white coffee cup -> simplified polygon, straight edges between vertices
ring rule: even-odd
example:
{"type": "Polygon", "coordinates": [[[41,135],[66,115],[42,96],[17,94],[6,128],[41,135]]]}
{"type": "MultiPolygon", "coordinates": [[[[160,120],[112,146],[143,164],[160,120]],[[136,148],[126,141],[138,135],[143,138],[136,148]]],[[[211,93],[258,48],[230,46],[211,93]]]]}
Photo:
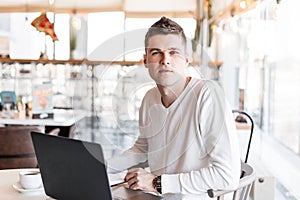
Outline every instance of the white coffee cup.
{"type": "Polygon", "coordinates": [[[19,179],[21,186],[25,189],[36,189],[41,187],[42,185],[42,180],[41,175],[39,171],[21,171],[19,174],[19,179]]]}

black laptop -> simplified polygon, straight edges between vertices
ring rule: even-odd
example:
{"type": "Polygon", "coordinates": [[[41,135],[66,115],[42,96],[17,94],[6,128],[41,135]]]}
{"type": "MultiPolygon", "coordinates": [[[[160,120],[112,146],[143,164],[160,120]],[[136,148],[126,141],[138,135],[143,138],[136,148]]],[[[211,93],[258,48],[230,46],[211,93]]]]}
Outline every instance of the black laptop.
{"type": "Polygon", "coordinates": [[[45,192],[50,197],[61,200],[79,200],[84,199],[91,200],[95,199],[100,200],[111,200],[112,198],[110,187],[106,171],[102,149],[99,144],[77,140],[54,136],[47,135],[39,133],[32,132],[31,135],[41,174],[44,186],[45,192]]]}
{"type": "Polygon", "coordinates": [[[57,136],[47,135],[35,132],[31,132],[31,136],[43,182],[45,193],[49,196],[55,199],[64,200],[120,200],[124,199],[135,200],[153,200],[164,199],[161,197],[145,193],[141,191],[135,191],[121,187],[116,187],[112,188],[115,195],[112,197],[111,187],[110,187],[106,170],[102,148],[101,148],[100,144],[88,142],[57,136]]]}

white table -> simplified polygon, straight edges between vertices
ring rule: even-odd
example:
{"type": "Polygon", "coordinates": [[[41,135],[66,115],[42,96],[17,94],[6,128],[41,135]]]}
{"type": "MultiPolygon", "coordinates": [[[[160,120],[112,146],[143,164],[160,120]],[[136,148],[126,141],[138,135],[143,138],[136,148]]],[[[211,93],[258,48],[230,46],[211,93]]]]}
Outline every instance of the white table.
{"type": "MultiPolygon", "coordinates": [[[[31,193],[22,193],[13,188],[13,184],[19,181],[19,174],[20,170],[27,170],[25,169],[10,169],[6,170],[0,170],[0,199],[3,200],[52,200],[54,199],[46,195],[44,191],[40,191],[31,193]]],[[[156,196],[144,193],[140,191],[136,191],[124,188],[123,186],[120,186],[112,188],[112,192],[114,196],[121,197],[125,199],[132,200],[157,200],[162,198],[156,196]]]]}
{"type": "Polygon", "coordinates": [[[68,110],[56,109],[58,110],[54,110],[54,118],[52,119],[42,119],[22,118],[6,118],[0,117],[0,124],[11,125],[32,125],[51,126],[69,126],[75,123],[81,119],[86,115],[84,110],[68,110]]]}
{"type": "MultiPolygon", "coordinates": [[[[3,200],[54,200],[54,199],[46,195],[44,191],[40,191],[32,193],[22,193],[13,188],[13,184],[19,181],[19,174],[20,170],[29,170],[27,169],[10,169],[6,170],[0,170],[0,199],[3,200]]],[[[118,197],[129,200],[162,200],[160,199],[169,200],[199,200],[199,196],[195,195],[168,194],[161,196],[157,196],[142,192],[143,191],[137,191],[125,188],[123,185],[111,188],[112,196],[118,197]]]]}
{"type": "Polygon", "coordinates": [[[0,199],[3,200],[48,200],[52,199],[45,194],[44,191],[35,192],[33,193],[21,193],[14,189],[12,185],[17,182],[18,182],[19,178],[19,169],[13,169],[11,170],[0,170],[0,199]]]}
{"type": "Polygon", "coordinates": [[[70,127],[74,125],[77,122],[82,119],[86,116],[86,111],[80,110],[68,110],[56,109],[58,110],[54,110],[54,118],[52,119],[41,119],[21,118],[0,118],[0,124],[5,125],[26,125],[31,126],[29,125],[38,126],[45,126],[45,132],[48,132],[56,128],[60,128],[60,132],[59,135],[66,136],[68,136],[70,127]]]}

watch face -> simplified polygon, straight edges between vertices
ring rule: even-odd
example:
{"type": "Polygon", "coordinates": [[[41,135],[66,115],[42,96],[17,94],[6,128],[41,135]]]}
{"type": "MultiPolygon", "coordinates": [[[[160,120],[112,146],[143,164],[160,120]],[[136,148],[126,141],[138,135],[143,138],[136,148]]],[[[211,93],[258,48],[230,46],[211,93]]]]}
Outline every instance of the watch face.
{"type": "Polygon", "coordinates": [[[155,190],[156,188],[156,190],[161,188],[161,176],[158,176],[154,178],[153,181],[153,186],[155,190]]]}

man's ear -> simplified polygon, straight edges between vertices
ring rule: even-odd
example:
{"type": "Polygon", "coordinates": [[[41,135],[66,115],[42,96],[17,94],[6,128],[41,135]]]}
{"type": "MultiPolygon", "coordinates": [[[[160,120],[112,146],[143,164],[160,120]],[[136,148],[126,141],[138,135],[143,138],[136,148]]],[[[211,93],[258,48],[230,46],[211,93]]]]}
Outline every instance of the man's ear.
{"type": "Polygon", "coordinates": [[[188,57],[185,58],[186,66],[188,66],[189,62],[189,61],[188,57]]]}
{"type": "Polygon", "coordinates": [[[147,68],[147,55],[145,53],[143,56],[143,62],[145,67],[147,68]]]}

